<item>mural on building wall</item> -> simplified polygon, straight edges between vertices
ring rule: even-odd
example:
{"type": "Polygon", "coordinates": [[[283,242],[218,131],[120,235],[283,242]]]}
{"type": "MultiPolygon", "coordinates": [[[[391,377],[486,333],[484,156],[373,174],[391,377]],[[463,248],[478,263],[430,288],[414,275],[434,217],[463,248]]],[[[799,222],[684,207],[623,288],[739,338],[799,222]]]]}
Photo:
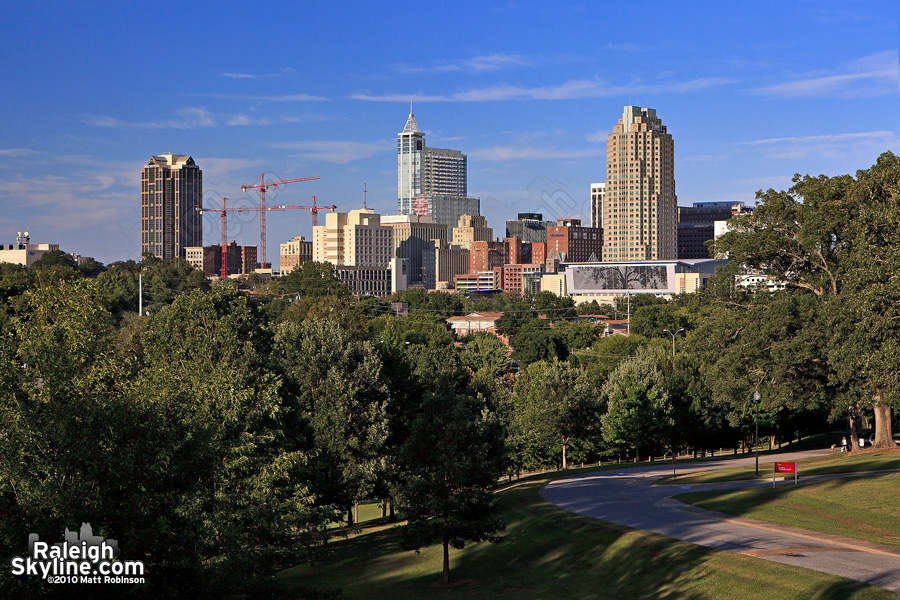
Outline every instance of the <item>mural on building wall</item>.
{"type": "Polygon", "coordinates": [[[580,290],[601,290],[605,291],[622,290],[656,290],[665,291],[669,289],[668,276],[668,267],[664,265],[637,265],[633,266],[619,265],[617,266],[590,266],[578,267],[573,270],[574,288],[580,290]]]}

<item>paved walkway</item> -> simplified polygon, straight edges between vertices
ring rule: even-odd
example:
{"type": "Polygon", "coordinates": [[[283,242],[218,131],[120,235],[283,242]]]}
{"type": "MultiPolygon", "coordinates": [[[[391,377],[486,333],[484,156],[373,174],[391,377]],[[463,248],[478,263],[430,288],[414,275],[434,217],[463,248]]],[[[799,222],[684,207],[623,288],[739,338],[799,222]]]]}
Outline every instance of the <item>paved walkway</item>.
{"type": "MultiPolygon", "coordinates": [[[[672,497],[683,492],[771,485],[771,481],[757,481],[691,485],[651,485],[654,479],[672,474],[671,463],[659,465],[601,472],[551,481],[541,491],[543,498],[567,510],[633,528],[651,531],[704,546],[740,553],[829,573],[872,584],[900,594],[900,548],[882,545],[712,512],[683,504],[672,497]]],[[[753,457],[722,461],[714,461],[677,465],[680,473],[753,464],[753,457]]],[[[760,457],[767,463],[830,454],[829,449],[760,457]]],[[[778,485],[794,485],[791,480],[778,485]]],[[[824,477],[801,479],[807,481],[824,477]]]]}

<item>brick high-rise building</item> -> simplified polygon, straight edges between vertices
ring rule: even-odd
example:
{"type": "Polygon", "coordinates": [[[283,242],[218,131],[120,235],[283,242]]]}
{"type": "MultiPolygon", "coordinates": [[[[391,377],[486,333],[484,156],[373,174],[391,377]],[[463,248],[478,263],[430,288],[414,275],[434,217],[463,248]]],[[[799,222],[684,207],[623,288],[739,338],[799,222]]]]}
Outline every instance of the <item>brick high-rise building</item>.
{"type": "Polygon", "coordinates": [[[607,143],[606,178],[603,194],[602,218],[604,242],[602,260],[607,261],[674,260],[677,256],[676,222],[677,216],[674,170],[674,141],[657,115],[655,109],[626,106],[607,143]]]}
{"type": "Polygon", "coordinates": [[[202,198],[202,172],[191,156],[165,154],[157,156],[152,156],[141,173],[141,253],[155,256],[162,259],[185,258],[185,248],[202,246],[202,218],[199,209],[202,198]]]}

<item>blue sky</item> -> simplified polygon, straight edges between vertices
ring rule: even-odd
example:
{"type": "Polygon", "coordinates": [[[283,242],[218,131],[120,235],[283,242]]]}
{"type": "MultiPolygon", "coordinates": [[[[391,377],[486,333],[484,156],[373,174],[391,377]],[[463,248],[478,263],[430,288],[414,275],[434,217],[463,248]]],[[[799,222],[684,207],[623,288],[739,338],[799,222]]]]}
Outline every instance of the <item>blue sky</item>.
{"type": "MultiPolygon", "coordinates": [[[[589,183],[602,180],[606,138],[626,104],[654,107],[675,140],[676,191],[680,205],[717,200],[753,200],[757,189],[786,189],[794,172],[835,175],[870,167],[882,151],[900,151],[900,79],[898,75],[898,3],[844,0],[839,2],[580,2],[326,3],[168,2],[22,3],[4,8],[0,53],[0,243],[13,243],[16,231],[28,229],[35,243],[59,243],[63,249],[109,262],[139,257],[139,171],[151,155],[170,152],[192,155],[204,171],[204,202],[216,206],[222,197],[249,198],[239,187],[264,173],[277,179],[318,175],[321,180],[280,187],[269,203],[306,204],[311,194],[343,211],[362,206],[363,183],[367,184],[369,206],[384,214],[396,212],[396,136],[405,123],[411,101],[428,145],[461,150],[469,157],[469,194],[482,197],[482,212],[501,237],[505,219],[520,211],[589,218],[589,183]]],[[[309,211],[268,213],[268,254],[274,257],[282,240],[311,233],[309,211]]],[[[230,218],[229,237],[247,245],[259,243],[257,215],[230,218]]],[[[205,244],[219,242],[218,218],[205,215],[205,244]]]]}

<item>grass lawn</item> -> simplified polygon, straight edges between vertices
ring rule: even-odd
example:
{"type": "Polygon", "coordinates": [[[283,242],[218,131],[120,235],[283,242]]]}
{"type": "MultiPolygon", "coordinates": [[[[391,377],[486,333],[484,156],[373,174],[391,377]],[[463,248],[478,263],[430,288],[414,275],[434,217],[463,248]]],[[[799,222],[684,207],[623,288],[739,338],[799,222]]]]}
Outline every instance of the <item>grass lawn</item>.
{"type": "Polygon", "coordinates": [[[681,501],[715,511],[869,541],[887,545],[900,546],[900,511],[897,507],[897,490],[900,485],[900,474],[855,478],[844,478],[810,483],[802,485],[781,484],[778,488],[764,487],[741,490],[687,493],[675,497],[681,501]]]}
{"type": "Polygon", "coordinates": [[[423,549],[420,554],[398,550],[396,528],[380,525],[365,529],[358,535],[331,543],[332,555],[315,565],[301,565],[280,573],[285,582],[303,587],[343,590],[344,598],[369,599],[487,598],[496,596],[513,599],[662,598],[761,600],[847,598],[859,599],[896,598],[891,592],[825,574],[740,555],[708,549],[647,532],[638,531],[575,515],[543,501],[539,496],[539,488],[550,476],[523,482],[499,493],[507,526],[504,542],[497,544],[473,544],[460,551],[451,550],[451,586],[441,584],[441,554],[439,544],[423,549]]]}
{"type": "MultiPolygon", "coordinates": [[[[892,450],[867,450],[851,453],[842,453],[837,451],[830,455],[803,459],[797,462],[798,474],[801,480],[805,476],[900,469],[900,449],[892,450]]],[[[660,480],[656,483],[666,483],[685,484],[722,482],[755,479],[755,468],[752,464],[748,466],[720,469],[714,471],[680,474],[674,481],[670,476],[660,480]]],[[[772,461],[766,462],[761,455],[760,466],[760,479],[772,478],[772,461]]]]}

